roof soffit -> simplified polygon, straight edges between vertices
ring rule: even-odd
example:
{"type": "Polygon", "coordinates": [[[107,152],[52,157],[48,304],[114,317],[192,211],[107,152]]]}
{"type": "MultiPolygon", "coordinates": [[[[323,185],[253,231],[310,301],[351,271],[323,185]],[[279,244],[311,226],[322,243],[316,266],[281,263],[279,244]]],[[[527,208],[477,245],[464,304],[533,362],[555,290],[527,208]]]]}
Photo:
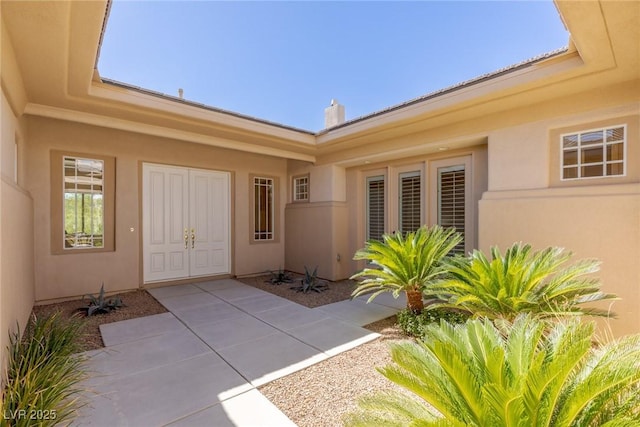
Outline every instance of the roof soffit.
{"type": "Polygon", "coordinates": [[[52,104],[57,103],[66,96],[66,86],[68,71],[68,57],[69,11],[72,3],[55,1],[47,2],[10,2],[2,1],[2,8],[3,21],[10,37],[28,100],[52,104]]]}

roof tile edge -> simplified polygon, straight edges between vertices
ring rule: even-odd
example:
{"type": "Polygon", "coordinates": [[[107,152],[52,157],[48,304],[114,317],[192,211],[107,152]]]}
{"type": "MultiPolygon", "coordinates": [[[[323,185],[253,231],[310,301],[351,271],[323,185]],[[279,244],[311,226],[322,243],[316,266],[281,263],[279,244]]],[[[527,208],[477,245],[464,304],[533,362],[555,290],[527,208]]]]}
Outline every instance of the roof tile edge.
{"type": "Polygon", "coordinates": [[[287,125],[231,111],[201,103],[184,99],[179,97],[148,89],[104,77],[99,78],[102,83],[138,92],[144,94],[198,108],[214,112],[231,116],[237,118],[248,120],[267,125],[278,127],[284,129],[311,135],[317,135],[317,133],[309,130],[302,129],[287,125]]]}
{"type": "Polygon", "coordinates": [[[412,99],[383,109],[348,120],[342,123],[329,128],[324,129],[316,133],[317,136],[322,135],[334,130],[346,127],[352,124],[366,120],[377,116],[425,101],[433,99],[439,96],[457,91],[510,73],[516,71],[526,68],[544,60],[569,52],[569,47],[567,46],[539,55],[516,64],[510,65],[500,69],[456,84],[412,99]]]}

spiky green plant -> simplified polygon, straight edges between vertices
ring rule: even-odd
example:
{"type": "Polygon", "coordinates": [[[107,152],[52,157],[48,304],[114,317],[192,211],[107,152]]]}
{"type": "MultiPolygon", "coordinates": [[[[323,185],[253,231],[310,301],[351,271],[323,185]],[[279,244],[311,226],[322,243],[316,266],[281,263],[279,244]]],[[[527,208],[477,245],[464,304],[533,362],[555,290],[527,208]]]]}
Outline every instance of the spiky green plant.
{"type": "Polygon", "coordinates": [[[22,340],[18,331],[11,334],[2,406],[3,414],[0,424],[17,427],[34,425],[43,426],[64,425],[73,419],[80,402],[77,394],[79,391],[78,384],[85,376],[82,366],[85,359],[77,353],[79,349],[77,339],[83,325],[77,320],[63,321],[58,312],[45,318],[33,317],[22,340]]]}
{"type": "Polygon", "coordinates": [[[392,392],[366,397],[360,401],[360,412],[349,415],[345,420],[347,426],[466,426],[551,427],[640,426],[640,335],[629,336],[597,347],[593,345],[594,323],[582,323],[577,319],[551,323],[524,314],[506,329],[499,328],[488,319],[474,320],[458,325],[443,323],[425,327],[425,339],[418,344],[408,342],[391,345],[391,353],[394,364],[379,370],[384,376],[415,395],[392,392]]]}
{"type": "Polygon", "coordinates": [[[307,267],[308,266],[304,266],[305,272],[304,278],[300,279],[300,284],[289,288],[306,294],[311,291],[319,293],[329,289],[329,285],[323,280],[319,279],[317,271],[318,267],[316,266],[312,273],[307,267]]]}
{"type": "Polygon", "coordinates": [[[429,286],[427,292],[445,301],[431,306],[433,308],[450,307],[463,309],[472,313],[477,317],[501,318],[512,320],[520,313],[530,313],[542,317],[553,317],[575,315],[612,316],[610,312],[595,308],[585,308],[582,304],[600,301],[617,299],[616,295],[601,293],[598,278],[588,275],[599,270],[599,263],[594,260],[582,260],[567,266],[572,254],[559,247],[551,247],[533,253],[531,246],[515,243],[502,255],[496,246],[491,249],[491,261],[480,251],[475,251],[467,258],[451,258],[446,261],[448,273],[446,278],[429,286]]]}
{"type": "Polygon", "coordinates": [[[124,305],[120,297],[109,298],[105,298],[104,283],[102,283],[99,293],[96,296],[92,295],[84,295],[83,300],[87,297],[89,298],[89,304],[86,306],[81,308],[80,310],[86,310],[87,316],[100,313],[108,313],[112,311],[120,308],[124,306],[124,305]]]}
{"type": "Polygon", "coordinates": [[[276,285],[279,285],[283,283],[292,283],[293,281],[291,275],[280,267],[278,271],[270,271],[270,278],[264,282],[269,283],[276,285]]]}
{"type": "Polygon", "coordinates": [[[354,256],[354,260],[366,260],[373,267],[368,267],[352,276],[351,279],[365,278],[352,293],[352,297],[371,293],[369,302],[383,292],[392,292],[396,299],[403,291],[407,297],[407,308],[414,312],[421,312],[424,307],[422,293],[427,284],[437,279],[443,273],[442,261],[462,239],[461,235],[453,229],[445,229],[437,225],[430,228],[423,226],[416,231],[405,234],[399,233],[383,235],[383,241],[371,240],[367,242],[364,248],[357,251],[354,256]]]}

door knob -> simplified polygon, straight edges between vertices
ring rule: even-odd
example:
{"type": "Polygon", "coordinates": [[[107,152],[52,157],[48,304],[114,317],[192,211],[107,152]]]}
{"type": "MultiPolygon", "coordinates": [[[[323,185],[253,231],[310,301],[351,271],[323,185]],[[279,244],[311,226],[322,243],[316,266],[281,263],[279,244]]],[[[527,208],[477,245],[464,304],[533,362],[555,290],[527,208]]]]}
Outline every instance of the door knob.
{"type": "Polygon", "coordinates": [[[184,237],[185,249],[188,249],[188,241],[189,237],[188,230],[186,227],[184,230],[184,237]]]}
{"type": "Polygon", "coordinates": [[[191,230],[191,234],[192,250],[195,246],[195,229],[192,228],[191,230]]]}

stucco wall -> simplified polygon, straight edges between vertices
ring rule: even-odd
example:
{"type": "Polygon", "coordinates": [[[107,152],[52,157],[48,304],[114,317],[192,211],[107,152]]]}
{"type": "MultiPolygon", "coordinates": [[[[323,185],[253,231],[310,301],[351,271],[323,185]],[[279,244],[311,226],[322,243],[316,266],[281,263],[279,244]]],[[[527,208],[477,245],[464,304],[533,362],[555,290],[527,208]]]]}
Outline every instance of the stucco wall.
{"type": "Polygon", "coordinates": [[[617,335],[640,332],[640,316],[637,308],[640,303],[640,202],[640,184],[627,184],[622,185],[602,186],[597,188],[547,189],[486,195],[480,203],[480,248],[486,252],[492,246],[497,245],[503,249],[518,241],[530,243],[538,250],[550,246],[561,246],[574,253],[573,261],[585,258],[596,258],[602,262],[600,271],[597,275],[602,281],[604,291],[617,294],[621,299],[610,306],[620,319],[611,321],[612,330],[617,335]]]}
{"type": "Polygon", "coordinates": [[[303,273],[305,266],[312,271],[317,265],[319,276],[331,280],[338,280],[350,276],[347,267],[352,254],[348,254],[346,237],[347,205],[343,202],[319,202],[315,203],[299,203],[287,205],[285,213],[286,217],[286,262],[285,267],[289,270],[303,273]]]}
{"type": "MultiPolygon", "coordinates": [[[[34,302],[33,245],[33,229],[32,200],[27,194],[11,183],[7,182],[3,178],[0,182],[0,239],[2,243],[0,251],[0,344],[4,357],[4,351],[9,343],[8,338],[8,332],[15,331],[17,326],[23,332],[34,302]]],[[[6,363],[3,358],[2,364],[6,363]]]]}
{"type": "Polygon", "coordinates": [[[610,322],[611,330],[616,335],[640,332],[640,316],[637,311],[640,300],[640,177],[640,152],[639,105],[634,103],[546,120],[495,131],[489,135],[489,191],[485,193],[479,205],[479,247],[486,251],[494,244],[504,248],[517,241],[531,243],[537,249],[553,246],[563,247],[575,254],[574,259],[597,258],[602,262],[600,274],[604,291],[618,294],[622,299],[611,306],[620,318],[610,322]],[[559,131],[564,129],[589,130],[600,125],[627,124],[627,176],[568,181],[560,181],[560,169],[559,131]]]}
{"type": "Polygon", "coordinates": [[[103,281],[107,291],[134,289],[142,285],[141,236],[141,168],[143,162],[147,162],[232,172],[232,274],[239,275],[253,274],[276,268],[284,263],[284,201],[278,207],[280,220],[276,227],[279,239],[276,243],[250,244],[249,173],[255,173],[278,177],[281,183],[279,190],[280,200],[285,200],[286,160],[255,155],[109,129],[43,118],[31,117],[28,122],[30,135],[27,151],[28,175],[26,187],[33,196],[35,217],[35,272],[37,301],[78,296],[98,290],[103,281]],[[50,150],[66,150],[80,153],[112,156],[116,157],[115,236],[115,251],[99,253],[79,253],[51,255],[50,210],[50,150]]]}
{"type": "Polygon", "coordinates": [[[639,103],[631,103],[605,109],[595,109],[588,112],[563,116],[497,129],[488,133],[488,152],[489,160],[488,191],[536,189],[552,186],[579,186],[640,181],[640,162],[634,161],[640,156],[639,103]],[[557,139],[561,131],[568,130],[592,129],[607,125],[623,124],[628,124],[629,142],[627,146],[627,158],[631,160],[628,164],[626,177],[564,182],[559,182],[559,161],[560,151],[557,139]]]}
{"type": "Polygon", "coordinates": [[[19,186],[21,182],[20,158],[16,161],[16,149],[19,155],[26,134],[24,121],[18,118],[23,107],[24,91],[11,46],[6,36],[4,26],[2,26],[1,74],[2,82],[2,89],[0,101],[0,122],[1,126],[0,139],[0,369],[4,368],[6,361],[6,349],[9,343],[9,335],[18,328],[22,333],[28,320],[34,300],[33,249],[33,215],[31,198],[19,186]]]}

